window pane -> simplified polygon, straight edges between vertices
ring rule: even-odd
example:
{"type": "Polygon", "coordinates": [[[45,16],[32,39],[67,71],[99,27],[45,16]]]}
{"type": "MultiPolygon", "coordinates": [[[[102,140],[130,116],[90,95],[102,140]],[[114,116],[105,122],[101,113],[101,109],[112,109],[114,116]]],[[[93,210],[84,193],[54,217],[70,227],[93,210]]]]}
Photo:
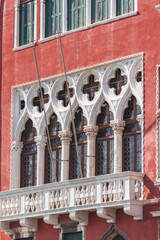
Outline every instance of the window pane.
{"type": "Polygon", "coordinates": [[[114,173],[114,139],[111,139],[109,142],[109,173],[114,173]]]}
{"type": "Polygon", "coordinates": [[[142,158],[141,151],[142,147],[141,144],[142,146],[141,141],[141,134],[140,134],[136,136],[137,138],[137,143],[136,141],[137,145],[136,151],[137,159],[137,172],[141,172],[142,170],[142,158]]]}
{"type": "Polygon", "coordinates": [[[64,238],[62,239],[67,240],[82,240],[82,232],[78,232],[74,233],[66,233],[64,234],[64,238]]]}
{"type": "Polygon", "coordinates": [[[67,22],[68,26],[68,30],[70,30],[80,27],[84,26],[86,21],[86,0],[68,0],[68,24],[67,22]]]}
{"type": "Polygon", "coordinates": [[[92,23],[99,21],[101,21],[109,18],[110,16],[110,0],[92,0],[92,11],[91,13],[92,23]]]}
{"type": "Polygon", "coordinates": [[[131,12],[132,11],[134,11],[134,0],[116,0],[116,14],[117,16],[120,15],[131,12]]]}
{"type": "Polygon", "coordinates": [[[29,2],[21,4],[20,7],[20,22],[19,39],[19,44],[20,46],[28,43],[34,39],[34,1],[29,1],[29,2]]]}
{"type": "Polygon", "coordinates": [[[98,175],[102,175],[107,173],[107,141],[98,141],[97,146],[97,161],[98,159],[97,166],[97,173],[98,175]]]}
{"type": "Polygon", "coordinates": [[[62,0],[46,0],[46,12],[45,17],[46,15],[45,24],[45,36],[47,37],[56,34],[58,32],[62,32],[62,0]]]}
{"type": "Polygon", "coordinates": [[[134,171],[134,136],[124,136],[124,140],[123,145],[124,143],[123,147],[124,146],[123,150],[124,152],[124,170],[127,171],[134,171]]]}

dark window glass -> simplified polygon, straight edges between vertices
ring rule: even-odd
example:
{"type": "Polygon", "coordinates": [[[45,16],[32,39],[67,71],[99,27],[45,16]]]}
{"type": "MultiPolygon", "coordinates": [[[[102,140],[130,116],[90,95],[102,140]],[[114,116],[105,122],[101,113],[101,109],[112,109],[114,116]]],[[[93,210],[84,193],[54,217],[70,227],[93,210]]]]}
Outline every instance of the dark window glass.
{"type": "Polygon", "coordinates": [[[20,4],[20,22],[19,39],[19,44],[20,46],[28,43],[34,40],[34,1],[30,1],[25,3],[20,4]]]}
{"type": "Polygon", "coordinates": [[[45,23],[45,36],[48,37],[57,33],[62,32],[62,0],[46,0],[45,4],[46,6],[46,11],[45,18],[46,16],[45,23]]]}
{"type": "Polygon", "coordinates": [[[141,164],[142,164],[141,159],[142,155],[141,157],[141,128],[137,120],[137,115],[142,113],[139,105],[137,105],[136,100],[137,99],[133,96],[132,96],[129,101],[128,104],[128,108],[125,110],[124,115],[124,119],[126,123],[123,136],[123,170],[126,171],[134,171],[141,172],[142,169],[141,164]]]}
{"type": "Polygon", "coordinates": [[[99,127],[99,129],[97,137],[97,141],[96,164],[96,173],[97,175],[101,175],[109,173],[113,173],[114,169],[114,140],[113,131],[111,127],[110,126],[110,121],[113,120],[113,116],[112,112],[109,111],[109,106],[105,101],[101,108],[101,113],[98,115],[97,120],[97,124],[99,127]]]}
{"type": "Polygon", "coordinates": [[[21,141],[23,141],[23,148],[21,156],[21,187],[33,186],[36,185],[37,179],[37,146],[34,140],[34,138],[36,135],[36,131],[33,127],[32,121],[29,119],[26,124],[25,127],[25,129],[22,134],[21,141]]]}
{"type": "Polygon", "coordinates": [[[68,21],[67,23],[68,25],[68,30],[70,30],[84,26],[86,21],[86,0],[68,0],[68,19],[67,17],[68,21]]]}
{"type": "MultiPolygon", "coordinates": [[[[83,176],[86,177],[87,159],[87,138],[84,132],[83,133],[83,128],[87,123],[86,119],[87,118],[83,117],[83,113],[81,109],[82,108],[78,108],[75,114],[75,121],[74,119],[75,124],[77,139],[78,143],[79,153],[81,161],[82,166],[83,176]]],[[[71,167],[70,168],[70,178],[73,179],[80,178],[81,176],[80,172],[80,168],[76,151],[75,141],[73,135],[71,145],[71,149],[70,154],[71,152],[70,163],[71,167]]]]}
{"type": "Polygon", "coordinates": [[[134,11],[134,0],[116,0],[116,14],[117,16],[120,15],[128,13],[134,11]]]}
{"type": "Polygon", "coordinates": [[[92,0],[91,13],[92,23],[104,20],[109,18],[110,16],[110,0],[92,0]]]}
{"type": "Polygon", "coordinates": [[[122,86],[126,85],[127,81],[127,76],[124,75],[123,77],[121,74],[121,70],[119,69],[118,68],[115,72],[115,77],[109,80],[109,86],[110,88],[114,88],[115,90],[115,94],[118,95],[121,93],[122,87],[122,86]]]}
{"type": "Polygon", "coordinates": [[[57,122],[57,118],[55,114],[52,114],[51,118],[50,119],[49,131],[51,143],[52,151],[53,163],[51,162],[48,149],[47,145],[46,147],[46,152],[45,171],[45,182],[48,183],[54,182],[55,180],[54,172],[56,172],[56,175],[59,182],[61,178],[61,158],[62,150],[61,141],[58,135],[58,132],[61,131],[61,125],[57,122]]]}
{"type": "Polygon", "coordinates": [[[88,100],[91,101],[94,99],[95,95],[95,93],[99,90],[100,86],[100,83],[96,81],[95,82],[95,77],[94,75],[90,75],[88,80],[89,82],[88,84],[84,85],[83,89],[83,93],[88,95],[88,100]]]}

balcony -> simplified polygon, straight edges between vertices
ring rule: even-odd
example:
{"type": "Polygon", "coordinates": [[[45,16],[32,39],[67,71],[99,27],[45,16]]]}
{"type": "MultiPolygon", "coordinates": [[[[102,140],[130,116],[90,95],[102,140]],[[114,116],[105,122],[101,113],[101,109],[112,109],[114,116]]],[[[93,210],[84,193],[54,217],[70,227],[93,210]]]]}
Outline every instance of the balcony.
{"type": "Polygon", "coordinates": [[[37,219],[43,218],[44,222],[51,224],[55,227],[59,227],[58,216],[64,214],[68,214],[71,219],[79,222],[80,225],[88,225],[88,213],[91,211],[96,211],[98,216],[104,218],[109,222],[115,222],[116,218],[116,209],[122,208],[126,214],[133,216],[135,220],[142,219],[143,199],[143,173],[129,172],[98,176],[89,178],[78,179],[62,182],[48,184],[24,188],[2,192],[0,194],[0,226],[1,230],[9,231],[11,222],[19,221],[21,226],[37,228],[37,219]]]}

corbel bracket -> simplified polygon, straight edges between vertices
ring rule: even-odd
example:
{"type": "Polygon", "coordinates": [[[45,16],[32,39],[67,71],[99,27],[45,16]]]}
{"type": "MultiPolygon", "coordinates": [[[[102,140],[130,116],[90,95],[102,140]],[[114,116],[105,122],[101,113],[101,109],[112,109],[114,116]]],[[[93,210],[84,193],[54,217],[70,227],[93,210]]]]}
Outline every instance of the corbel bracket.
{"type": "Polygon", "coordinates": [[[0,221],[0,230],[7,231],[11,230],[10,229],[10,222],[0,221]]]}
{"type": "Polygon", "coordinates": [[[98,209],[97,210],[97,215],[102,218],[107,219],[105,220],[109,223],[115,223],[116,219],[116,209],[112,208],[100,208],[98,209]]]}
{"type": "Polygon", "coordinates": [[[88,212],[78,211],[72,211],[74,212],[70,212],[69,215],[70,219],[74,221],[78,221],[79,222],[79,226],[87,226],[88,224],[88,212]]]}
{"type": "Polygon", "coordinates": [[[36,230],[37,232],[38,226],[38,220],[37,219],[23,218],[24,219],[20,219],[19,224],[23,227],[33,228],[35,232],[36,230]]]}
{"type": "Polygon", "coordinates": [[[126,203],[124,206],[123,211],[124,209],[124,212],[128,215],[133,216],[134,220],[142,220],[143,218],[143,208],[142,204],[126,203]]]}
{"type": "Polygon", "coordinates": [[[58,222],[58,215],[48,214],[50,215],[47,215],[43,217],[43,221],[48,224],[53,225],[53,227],[57,229],[60,228],[60,224],[58,222]]]}

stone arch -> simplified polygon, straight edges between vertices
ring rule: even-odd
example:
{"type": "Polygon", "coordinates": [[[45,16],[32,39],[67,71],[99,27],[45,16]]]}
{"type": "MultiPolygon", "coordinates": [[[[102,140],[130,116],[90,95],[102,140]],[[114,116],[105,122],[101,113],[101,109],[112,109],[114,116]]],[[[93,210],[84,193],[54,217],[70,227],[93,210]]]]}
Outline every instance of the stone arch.
{"type": "Polygon", "coordinates": [[[109,230],[106,232],[104,234],[100,239],[101,240],[129,240],[124,233],[123,233],[113,224],[112,224],[109,230]]]}

